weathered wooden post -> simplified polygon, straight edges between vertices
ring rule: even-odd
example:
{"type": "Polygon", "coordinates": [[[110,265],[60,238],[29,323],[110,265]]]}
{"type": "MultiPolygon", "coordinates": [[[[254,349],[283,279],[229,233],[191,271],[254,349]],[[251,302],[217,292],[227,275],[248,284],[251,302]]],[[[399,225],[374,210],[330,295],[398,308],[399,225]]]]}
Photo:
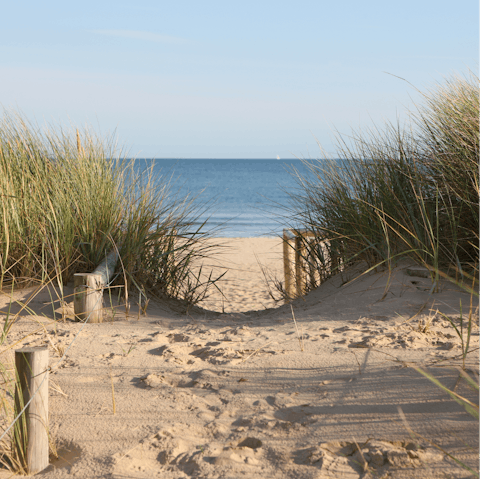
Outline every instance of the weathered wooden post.
{"type": "Polygon", "coordinates": [[[84,321],[88,318],[90,323],[99,323],[103,321],[103,290],[110,280],[113,275],[118,259],[118,254],[117,249],[113,249],[100,264],[93,273],[80,273],[74,274],[74,313],[77,318],[84,321]]]}
{"type": "Polygon", "coordinates": [[[317,283],[315,278],[318,273],[315,267],[315,264],[310,256],[311,251],[307,249],[307,244],[308,238],[316,238],[315,233],[307,230],[284,229],[283,234],[283,252],[285,283],[285,288],[288,298],[292,299],[303,295],[307,284],[307,274],[309,274],[312,287],[317,283]],[[294,249],[294,264],[293,269],[290,259],[290,251],[294,249]]]}
{"type": "Polygon", "coordinates": [[[305,279],[304,256],[305,249],[304,238],[304,230],[297,232],[295,239],[295,269],[296,289],[296,293],[297,297],[303,296],[305,284],[305,279]]]}
{"type": "MultiPolygon", "coordinates": [[[[317,261],[314,254],[312,254],[312,250],[315,248],[315,244],[312,245],[310,241],[309,246],[307,265],[308,267],[309,285],[310,289],[313,289],[320,284],[317,281],[317,277],[319,277],[318,270],[316,267],[317,261]]],[[[310,234],[307,236],[315,238],[314,234],[310,234]]]]}
{"type": "Polygon", "coordinates": [[[285,291],[287,295],[288,299],[293,299],[294,295],[293,286],[292,267],[290,259],[291,241],[291,234],[289,230],[285,229],[283,231],[283,257],[284,269],[285,287],[285,291]]]}
{"type": "Polygon", "coordinates": [[[77,319],[84,321],[89,318],[89,322],[94,323],[99,323],[103,321],[103,289],[104,285],[101,276],[94,273],[78,273],[74,275],[74,312],[77,319]]]}
{"type": "Polygon", "coordinates": [[[29,404],[14,426],[14,439],[13,443],[15,454],[20,463],[28,474],[34,474],[43,470],[49,465],[48,414],[48,362],[49,358],[48,347],[33,347],[15,350],[15,362],[17,377],[15,396],[15,410],[17,415],[32,398],[29,404]]]}

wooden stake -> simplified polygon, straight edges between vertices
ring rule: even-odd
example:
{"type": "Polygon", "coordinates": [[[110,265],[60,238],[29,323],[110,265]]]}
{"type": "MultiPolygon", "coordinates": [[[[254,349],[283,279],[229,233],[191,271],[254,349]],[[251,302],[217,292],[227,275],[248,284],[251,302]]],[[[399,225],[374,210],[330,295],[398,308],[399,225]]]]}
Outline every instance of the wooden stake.
{"type": "Polygon", "coordinates": [[[305,282],[305,269],[303,264],[304,260],[305,247],[302,236],[295,236],[295,266],[296,288],[296,292],[297,296],[301,296],[304,294],[305,282]]]}
{"type": "Polygon", "coordinates": [[[103,322],[103,288],[104,286],[102,274],[88,273],[78,273],[74,275],[74,313],[78,319],[84,321],[88,318],[90,323],[99,323],[103,322]]]}
{"type": "Polygon", "coordinates": [[[285,287],[285,291],[289,299],[293,299],[294,295],[293,289],[292,272],[292,268],[290,260],[290,248],[291,250],[290,241],[290,236],[288,230],[284,229],[283,234],[283,259],[284,267],[285,287]]]}
{"type": "Polygon", "coordinates": [[[307,248],[306,244],[307,238],[317,238],[313,232],[307,230],[283,229],[283,251],[285,282],[285,289],[287,296],[291,299],[301,296],[305,293],[305,289],[307,277],[307,262],[309,266],[310,280],[313,288],[316,283],[315,278],[316,270],[309,249],[307,254],[307,248]],[[294,269],[292,266],[289,258],[291,249],[294,250],[294,269]],[[293,278],[293,269],[295,270],[295,278],[293,278]],[[292,248],[292,240],[294,244],[292,248]]]}
{"type": "Polygon", "coordinates": [[[32,400],[14,427],[14,450],[18,460],[28,474],[34,474],[48,467],[49,463],[48,418],[48,362],[49,358],[48,347],[33,347],[15,350],[15,363],[18,376],[16,385],[15,398],[15,410],[17,415],[33,396],[32,400]]]}
{"type": "Polygon", "coordinates": [[[314,256],[311,254],[309,254],[308,266],[309,272],[310,288],[313,289],[318,286],[319,286],[320,282],[319,280],[317,285],[317,272],[316,265],[314,262],[314,256]]]}

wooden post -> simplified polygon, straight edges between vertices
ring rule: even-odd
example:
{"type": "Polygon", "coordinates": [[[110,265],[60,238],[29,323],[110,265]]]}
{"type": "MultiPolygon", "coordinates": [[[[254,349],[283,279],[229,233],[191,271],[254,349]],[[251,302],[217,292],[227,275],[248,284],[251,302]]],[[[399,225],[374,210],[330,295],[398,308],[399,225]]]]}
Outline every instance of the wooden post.
{"type": "Polygon", "coordinates": [[[335,269],[336,271],[336,273],[335,274],[339,272],[340,271],[339,267],[338,258],[336,254],[336,253],[331,250],[331,271],[332,273],[335,269]]]}
{"type": "Polygon", "coordinates": [[[303,295],[305,286],[305,277],[304,259],[305,245],[304,247],[303,235],[299,235],[295,236],[295,268],[296,290],[296,295],[299,297],[303,295]]]}
{"type": "Polygon", "coordinates": [[[294,295],[293,289],[292,272],[292,268],[290,260],[290,248],[291,250],[290,241],[290,235],[288,230],[284,229],[283,234],[283,259],[284,267],[285,287],[285,291],[289,299],[293,299],[294,295]]]}
{"type": "Polygon", "coordinates": [[[307,251],[307,238],[316,238],[315,233],[307,230],[283,229],[283,252],[285,283],[285,289],[287,296],[291,299],[304,295],[307,282],[307,271],[310,275],[310,283],[313,288],[316,284],[316,276],[319,274],[315,267],[315,263],[312,261],[310,248],[307,251]],[[290,259],[290,251],[294,249],[294,264],[293,269],[290,259]],[[307,262],[308,264],[308,272],[307,269],[307,262]]]}
{"type": "Polygon", "coordinates": [[[119,256],[116,248],[114,248],[99,265],[93,273],[80,273],[74,274],[74,312],[77,319],[85,321],[88,317],[90,323],[99,323],[103,322],[103,290],[113,276],[119,256]]]}
{"type": "Polygon", "coordinates": [[[314,262],[312,253],[311,252],[312,245],[310,243],[310,249],[308,263],[309,276],[311,277],[309,278],[310,284],[310,288],[313,289],[319,285],[319,281],[317,285],[317,276],[318,276],[316,267],[316,262],[314,262]]]}
{"type": "Polygon", "coordinates": [[[315,247],[315,243],[318,239],[314,232],[306,230],[300,230],[304,241],[301,248],[302,268],[302,272],[304,280],[303,287],[303,293],[308,281],[311,289],[312,289],[319,285],[321,280],[317,266],[317,261],[312,253],[315,247]],[[313,245],[312,241],[307,238],[313,239],[313,245]],[[318,277],[318,283],[316,282],[318,277]],[[307,247],[307,242],[309,243],[307,247]]]}
{"type": "Polygon", "coordinates": [[[76,317],[80,320],[85,321],[88,317],[90,323],[99,323],[103,321],[103,317],[102,313],[103,307],[103,290],[104,284],[102,274],[88,273],[78,273],[74,275],[74,310],[76,317]]]}
{"type": "Polygon", "coordinates": [[[14,427],[14,449],[17,459],[28,474],[34,474],[46,468],[49,464],[48,417],[48,362],[49,358],[48,347],[33,347],[15,350],[15,363],[17,374],[17,379],[15,395],[15,411],[17,415],[28,402],[36,394],[14,427]]]}

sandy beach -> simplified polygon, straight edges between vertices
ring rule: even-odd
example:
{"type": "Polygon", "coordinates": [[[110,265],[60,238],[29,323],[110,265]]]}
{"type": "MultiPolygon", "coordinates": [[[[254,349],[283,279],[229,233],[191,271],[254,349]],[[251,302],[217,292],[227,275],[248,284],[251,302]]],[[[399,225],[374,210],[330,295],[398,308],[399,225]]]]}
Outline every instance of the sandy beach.
{"type": "MultiPolygon", "coordinates": [[[[456,401],[412,368],[424,367],[450,389],[478,404],[478,393],[468,387],[455,368],[461,365],[461,341],[441,312],[459,322],[461,301],[464,314],[468,314],[471,296],[452,283],[442,282],[437,293],[431,293],[430,279],[406,274],[411,263],[399,263],[390,276],[387,270],[361,275],[358,267],[330,279],[303,298],[275,308],[258,262],[282,280],[282,243],[276,238],[224,239],[229,248],[214,265],[230,268],[223,281],[223,296],[216,293],[186,314],[175,301],[151,303],[143,316],[133,304],[127,318],[123,307],[101,324],[83,324],[73,321],[73,303],[51,305],[49,292],[45,290],[34,297],[9,334],[1,363],[12,366],[13,350],[25,346],[50,346],[50,435],[59,455],[39,477],[52,478],[286,478],[408,478],[471,477],[471,473],[460,468],[439,447],[478,472],[478,423],[456,401]],[[68,345],[75,340],[63,360],[59,361],[68,345]]],[[[472,306],[475,319],[466,371],[478,371],[478,301],[474,297],[472,306]]],[[[0,296],[0,320],[3,325],[9,296],[0,296]]],[[[16,301],[26,301],[32,289],[14,292],[16,301]]],[[[12,477],[8,471],[0,469],[0,478],[12,477]]],[[[21,309],[17,303],[11,313],[21,309]]],[[[2,429],[8,423],[3,416],[2,429]]]]}
{"type": "Polygon", "coordinates": [[[225,272],[224,276],[219,283],[220,291],[213,289],[208,298],[198,304],[208,310],[220,312],[242,312],[272,308],[278,305],[269,294],[269,290],[275,291],[272,284],[268,284],[262,269],[268,272],[270,277],[283,280],[283,265],[282,260],[283,250],[281,238],[225,238],[218,241],[219,247],[219,253],[210,261],[206,262],[207,266],[211,267],[217,276],[225,272]]]}

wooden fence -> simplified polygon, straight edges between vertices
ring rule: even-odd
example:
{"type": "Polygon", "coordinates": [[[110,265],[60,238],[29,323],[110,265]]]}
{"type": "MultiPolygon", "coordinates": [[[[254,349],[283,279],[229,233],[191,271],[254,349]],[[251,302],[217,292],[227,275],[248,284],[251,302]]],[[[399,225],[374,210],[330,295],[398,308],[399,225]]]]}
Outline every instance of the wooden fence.
{"type": "Polygon", "coordinates": [[[309,230],[283,229],[283,258],[285,285],[284,289],[288,300],[294,299],[304,295],[308,289],[312,289],[317,286],[336,269],[340,270],[337,258],[330,250],[327,246],[327,241],[322,242],[317,234],[309,230]],[[318,251],[313,255],[314,248],[321,248],[321,255],[324,260],[322,265],[318,259],[318,251]]]}

